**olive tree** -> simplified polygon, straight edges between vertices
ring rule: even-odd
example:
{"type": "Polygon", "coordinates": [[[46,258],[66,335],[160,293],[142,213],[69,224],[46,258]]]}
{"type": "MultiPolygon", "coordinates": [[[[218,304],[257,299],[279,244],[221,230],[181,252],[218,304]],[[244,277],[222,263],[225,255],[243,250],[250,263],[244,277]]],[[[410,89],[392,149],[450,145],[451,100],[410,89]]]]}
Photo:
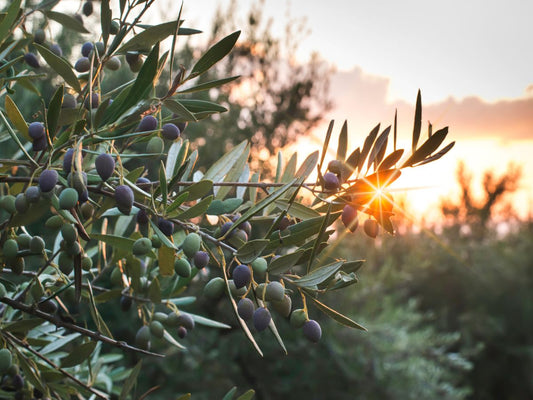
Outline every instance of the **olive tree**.
{"type": "MultiPolygon", "coordinates": [[[[47,32],[37,28],[42,20],[58,22],[66,29],[89,35],[82,17],[54,10],[59,1],[47,1],[25,10],[20,0],[9,3],[0,23],[1,137],[0,236],[2,270],[0,286],[1,319],[0,348],[1,397],[12,398],[145,398],[154,388],[142,396],[134,390],[144,359],[157,359],[183,350],[198,324],[210,329],[229,329],[231,325],[190,311],[198,296],[214,302],[222,298],[234,315],[234,320],[259,355],[263,354],[256,337],[269,331],[284,352],[288,352],[276,324],[288,323],[312,344],[321,340],[322,331],[313,314],[322,312],[344,326],[364,330],[363,326],[325,304],[321,298],[324,293],[344,289],[357,282],[356,272],[364,262],[337,258],[329,242],[339,218],[349,232],[355,230],[361,218],[365,234],[375,238],[381,229],[393,235],[393,199],[386,187],[401,176],[401,169],[437,160],[451,148],[453,142],[439,151],[448,129],[431,132],[420,146],[421,100],[417,100],[411,154],[396,148],[396,124],[382,129],[377,124],[360,147],[349,153],[347,123],[340,130],[336,159],[326,165],[325,158],[334,126],[331,122],[323,148],[307,156],[298,166],[296,154],[285,163],[280,157],[274,182],[265,182],[250,166],[250,144],[244,140],[205,169],[198,169],[198,150],[190,150],[186,126],[227,110],[225,106],[184,96],[184,92],[200,92],[232,83],[237,77],[222,77],[199,84],[198,79],[232,51],[241,32],[229,33],[188,65],[172,69],[176,40],[200,32],[184,25],[180,10],[175,20],[151,26],[142,24],[142,17],[157,0],[83,2],[80,8],[85,17],[100,13],[100,32],[82,44],[78,59],[66,59],[47,32]],[[133,80],[110,90],[103,89],[106,78],[126,68],[136,73],[133,80]],[[11,98],[17,90],[39,98],[41,108],[26,111],[11,98]],[[49,78],[57,87],[51,98],[43,98],[33,81],[49,78]],[[163,95],[155,91],[164,70],[171,78],[163,95]],[[187,291],[190,286],[203,288],[195,297],[187,291]],[[131,368],[126,356],[140,360],[131,368]]],[[[248,391],[239,398],[251,398],[254,391],[248,391]]]]}

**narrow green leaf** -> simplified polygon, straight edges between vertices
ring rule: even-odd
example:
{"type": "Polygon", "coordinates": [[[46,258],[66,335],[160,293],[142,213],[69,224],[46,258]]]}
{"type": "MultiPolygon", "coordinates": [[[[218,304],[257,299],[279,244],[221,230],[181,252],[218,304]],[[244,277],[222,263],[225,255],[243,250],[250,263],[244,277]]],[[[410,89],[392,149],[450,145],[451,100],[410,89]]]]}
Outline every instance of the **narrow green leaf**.
{"type": "MultiPolygon", "coordinates": [[[[89,281],[88,286],[89,304],[89,309],[93,320],[97,328],[98,332],[111,338],[113,338],[111,332],[107,326],[105,322],[101,316],[96,306],[91,285],[89,281]]],[[[80,284],[81,286],[81,281],[80,284]]]]}
{"type": "Polygon", "coordinates": [[[220,113],[228,111],[226,108],[216,103],[209,101],[193,99],[181,99],[179,102],[191,112],[196,113],[200,113],[204,112],[211,113],[220,113]]]}
{"type": "Polygon", "coordinates": [[[211,195],[201,200],[197,203],[174,217],[180,220],[186,220],[200,216],[205,214],[209,206],[213,199],[213,195],[211,195]]]}
{"type": "Polygon", "coordinates": [[[316,152],[311,153],[304,161],[300,167],[296,172],[294,177],[300,178],[302,182],[304,182],[314,169],[317,164],[319,156],[319,151],[314,151],[316,152]]]}
{"type": "MultiPolygon", "coordinates": [[[[250,150],[250,146],[248,142],[244,150],[240,155],[235,161],[230,169],[224,178],[224,182],[234,182],[238,180],[242,173],[247,162],[249,156],[250,150]]],[[[221,186],[223,187],[218,187],[214,190],[215,198],[221,200],[225,198],[228,193],[232,190],[232,186],[221,186]]]]}
{"type": "Polygon", "coordinates": [[[445,139],[448,133],[448,127],[444,127],[446,128],[441,129],[436,132],[423,143],[405,162],[401,167],[411,166],[425,160],[429,156],[440,146],[445,139]]]}
{"type": "Polygon", "coordinates": [[[165,166],[162,160],[161,163],[159,171],[159,185],[162,198],[161,204],[162,203],[166,208],[167,204],[168,195],[167,188],[167,177],[165,171],[165,166]]]}
{"type": "Polygon", "coordinates": [[[32,141],[28,133],[28,125],[25,120],[17,106],[14,102],[9,95],[6,95],[5,102],[5,110],[7,115],[9,119],[15,127],[22,135],[27,141],[32,141]]]}
{"type": "Polygon", "coordinates": [[[185,201],[192,201],[200,198],[210,193],[213,187],[213,181],[204,178],[202,180],[186,188],[188,195],[185,201]]]}
{"type": "Polygon", "coordinates": [[[47,11],[43,14],[48,18],[53,20],[57,22],[62,26],[68,29],[81,33],[90,33],[83,25],[82,23],[75,18],[69,15],[58,12],[52,11],[47,11]]]}
{"type": "Polygon", "coordinates": [[[280,274],[284,273],[292,267],[297,264],[298,261],[301,257],[305,250],[299,248],[297,251],[278,257],[271,261],[267,269],[268,272],[272,274],[280,274]]]}
{"type": "Polygon", "coordinates": [[[56,132],[63,99],[63,95],[64,87],[62,84],[56,91],[51,100],[48,107],[47,116],[47,120],[49,135],[52,141],[55,136],[56,132]]]}
{"type": "Polygon", "coordinates": [[[455,141],[449,144],[443,148],[443,149],[436,153],[432,156],[425,159],[425,160],[418,164],[418,165],[422,165],[439,159],[455,146],[455,141]]]}
{"type": "MultiPolygon", "coordinates": [[[[166,246],[161,246],[158,250],[158,255],[159,269],[161,276],[172,276],[174,272],[175,251],[176,252],[175,248],[166,246]]],[[[160,300],[157,303],[161,301],[160,287],[158,290],[159,294],[157,295],[155,292],[156,289],[154,289],[154,293],[149,293],[154,295],[154,298],[158,298],[160,300]]],[[[159,283],[157,285],[159,288],[159,283]]]]}
{"type": "MultiPolygon", "coordinates": [[[[156,276],[152,281],[148,289],[148,298],[153,302],[151,303],[157,304],[161,302],[161,289],[159,280],[156,276]]],[[[172,273],[169,274],[167,270],[168,267],[163,268],[163,270],[160,268],[162,267],[161,262],[159,263],[160,273],[163,276],[171,276],[173,273],[174,253],[174,249],[170,249],[172,252],[172,273]]],[[[167,246],[162,246],[159,250],[166,247],[167,246]]],[[[158,258],[161,259],[161,257],[158,258]]]]}
{"type": "Polygon", "coordinates": [[[281,151],[278,151],[277,155],[277,159],[276,174],[274,180],[275,183],[279,183],[281,179],[282,170],[283,166],[283,155],[281,151]]]}
{"type": "Polygon", "coordinates": [[[186,314],[188,314],[192,317],[195,322],[201,325],[202,325],[213,328],[222,329],[231,329],[231,326],[224,323],[223,323],[216,321],[210,319],[199,315],[188,313],[186,314]]]}
{"type": "Polygon", "coordinates": [[[310,287],[315,286],[323,282],[336,273],[341,268],[345,261],[338,261],[324,266],[323,266],[314,270],[310,273],[304,276],[299,279],[294,281],[297,286],[304,287],[310,287]]]}
{"type": "Polygon", "coordinates": [[[336,158],[336,160],[345,161],[347,152],[347,146],[348,136],[347,121],[345,120],[340,133],[338,143],[336,158]]]}
{"type": "Polygon", "coordinates": [[[252,400],[255,395],[255,391],[252,389],[250,389],[244,393],[235,400],[252,400]]]}
{"type": "Polygon", "coordinates": [[[93,352],[96,346],[97,342],[95,341],[90,341],[74,348],[65,358],[61,359],[61,367],[64,368],[72,367],[80,364],[88,359],[93,352]]]}
{"type": "Polygon", "coordinates": [[[359,160],[361,155],[361,153],[359,146],[357,149],[352,152],[348,158],[345,163],[345,165],[347,169],[346,179],[349,179],[359,164],[359,160]]]}
{"type": "Polygon", "coordinates": [[[16,20],[18,16],[22,0],[13,0],[8,8],[6,13],[3,19],[0,23],[0,44],[2,44],[9,36],[10,31],[13,24],[16,20]]]}
{"type": "Polygon", "coordinates": [[[162,105],[172,112],[175,113],[187,121],[197,121],[195,115],[184,106],[180,101],[173,99],[165,99],[162,105]]]}
{"type": "MultiPolygon", "coordinates": [[[[119,48],[117,52],[123,54],[129,51],[149,51],[154,44],[163,40],[169,36],[175,34],[178,21],[173,21],[169,22],[148,27],[143,31],[138,33],[131,39],[119,48]]],[[[197,30],[178,28],[178,35],[202,33],[198,30],[197,30]]]]}
{"type": "Polygon", "coordinates": [[[362,168],[376,138],[380,128],[380,124],[376,125],[378,126],[375,126],[366,138],[364,143],[363,148],[359,157],[358,169],[360,172],[362,168]]]}
{"type": "Polygon", "coordinates": [[[17,355],[17,360],[19,364],[20,368],[24,374],[24,377],[33,385],[42,392],[46,393],[47,390],[43,384],[43,380],[40,373],[40,370],[37,366],[34,361],[28,358],[23,354],[22,354],[18,348],[15,348],[17,355]]]}
{"type": "Polygon", "coordinates": [[[131,253],[134,241],[133,239],[117,236],[104,234],[94,233],[89,234],[93,240],[101,241],[111,246],[122,250],[128,253],[131,253]]]}
{"type": "Polygon", "coordinates": [[[165,211],[166,211],[167,215],[171,215],[172,211],[173,211],[179,207],[185,201],[189,195],[189,193],[188,192],[184,192],[177,196],[169,207],[167,207],[165,211]]]}
{"type": "Polygon", "coordinates": [[[222,79],[213,80],[190,87],[177,92],[179,94],[187,94],[202,91],[208,90],[212,88],[216,88],[240,78],[239,74],[238,76],[234,76],[222,79]]]}
{"type": "Polygon", "coordinates": [[[293,153],[286,165],[280,180],[276,182],[286,183],[292,179],[296,176],[297,156],[297,152],[293,153]]]}
{"type": "Polygon", "coordinates": [[[221,180],[230,170],[233,166],[238,161],[241,156],[246,150],[248,146],[248,141],[243,141],[236,146],[218,160],[208,169],[203,178],[205,180],[212,180],[213,182],[217,182],[221,180]]]}
{"type": "Polygon", "coordinates": [[[112,18],[112,14],[109,3],[109,0],[102,0],[101,3],[100,16],[101,14],[101,25],[103,42],[106,46],[109,38],[109,37],[112,18]]]}
{"type": "Polygon", "coordinates": [[[141,370],[142,363],[141,359],[132,370],[130,374],[127,379],[126,379],[122,385],[122,390],[119,397],[119,400],[125,400],[127,399],[129,394],[137,383],[137,378],[141,370]]]}
{"type": "Polygon", "coordinates": [[[320,217],[320,213],[300,203],[294,202],[290,205],[286,199],[280,199],[275,202],[278,207],[285,210],[286,208],[288,214],[296,218],[304,220],[317,217],[320,217]]]}
{"type": "Polygon", "coordinates": [[[228,54],[234,46],[240,34],[240,31],[237,31],[224,38],[215,44],[202,56],[194,66],[189,77],[193,77],[201,74],[205,72],[209,69],[228,54]]]}
{"type": "Polygon", "coordinates": [[[177,164],[179,153],[183,143],[181,139],[179,141],[173,142],[168,151],[165,166],[165,172],[167,177],[171,179],[175,176],[175,172],[182,166],[177,164]]]}
{"type": "Polygon", "coordinates": [[[386,170],[392,168],[393,168],[403,155],[404,151],[403,149],[399,149],[395,151],[394,151],[385,158],[380,164],[378,168],[379,171],[386,170]]]}
{"type": "MultiPolygon", "coordinates": [[[[168,342],[181,350],[185,350],[186,348],[182,345],[166,330],[164,330],[164,339],[168,341],[168,342]]],[[[190,398],[190,394],[189,397],[184,397],[186,398],[190,398]]],[[[179,398],[180,400],[183,396],[179,398]]]]}
{"type": "Polygon", "coordinates": [[[321,172],[325,156],[327,153],[329,145],[329,143],[333,129],[334,125],[334,120],[331,120],[328,126],[327,132],[324,141],[320,158],[320,161],[318,165],[319,175],[321,172]]]}
{"type": "Polygon", "coordinates": [[[177,248],[174,243],[170,241],[168,237],[164,234],[161,231],[156,224],[152,219],[150,219],[150,223],[152,228],[156,234],[162,242],[164,246],[177,250],[177,248]]]}
{"type": "MultiPolygon", "coordinates": [[[[282,246],[289,246],[296,245],[303,242],[318,233],[326,216],[321,216],[314,218],[308,219],[291,226],[286,230],[280,233],[279,231],[273,232],[270,236],[270,243],[267,248],[267,250],[271,250],[276,249],[282,246]]],[[[341,212],[337,212],[330,215],[327,224],[329,227],[341,214],[341,212]]]]}
{"type": "Polygon", "coordinates": [[[256,239],[247,242],[236,251],[235,256],[239,259],[241,263],[246,263],[244,264],[250,263],[260,256],[262,252],[269,243],[269,240],[263,239],[256,239]]]}
{"type": "Polygon", "coordinates": [[[157,75],[159,59],[159,43],[156,44],[144,62],[139,72],[135,81],[131,87],[127,87],[115,100],[108,108],[103,123],[107,123],[114,121],[131,107],[137,104],[140,100],[144,99],[154,85],[154,81],[157,75]]]}
{"type": "Polygon", "coordinates": [[[421,131],[422,119],[422,112],[421,91],[418,89],[417,100],[416,99],[415,113],[413,130],[412,143],[412,152],[415,152],[420,135],[421,131]]]}
{"type": "Polygon", "coordinates": [[[191,395],[192,394],[189,393],[185,394],[179,397],[177,400],[189,400],[191,399],[191,395]]]}
{"type": "Polygon", "coordinates": [[[11,137],[15,142],[18,146],[19,148],[24,154],[32,163],[32,164],[37,165],[37,162],[31,157],[22,144],[5,117],[1,110],[0,111],[0,117],[2,121],[6,127],[11,137]]]}
{"type": "Polygon", "coordinates": [[[327,229],[330,215],[331,215],[332,207],[331,203],[328,203],[328,207],[327,212],[324,218],[319,230],[313,246],[312,248],[311,255],[308,262],[307,268],[307,272],[309,272],[314,262],[321,243],[322,241],[323,235],[326,230],[327,229]]]}
{"type": "Polygon", "coordinates": [[[341,269],[343,271],[346,273],[357,272],[363,265],[365,261],[366,260],[358,260],[354,261],[351,261],[345,262],[341,269]]]}
{"type": "Polygon", "coordinates": [[[22,320],[8,323],[2,326],[2,330],[4,330],[7,332],[17,333],[21,334],[25,336],[29,331],[44,323],[45,321],[39,318],[29,318],[31,319],[22,320]]]}
{"type": "Polygon", "coordinates": [[[322,303],[312,296],[306,296],[311,299],[320,311],[332,318],[334,320],[346,326],[362,330],[367,332],[367,329],[361,325],[344,315],[322,303]]]}
{"type": "Polygon", "coordinates": [[[66,83],[79,93],[81,92],[81,86],[79,81],[68,62],[63,58],[58,56],[52,52],[47,48],[38,44],[34,43],[34,45],[38,50],[41,55],[53,70],[64,79],[66,83]]]}
{"type": "Polygon", "coordinates": [[[61,348],[77,338],[81,336],[81,334],[79,333],[72,333],[65,336],[59,338],[55,338],[52,342],[41,349],[39,351],[40,354],[45,355],[53,352],[61,348]]]}
{"type": "Polygon", "coordinates": [[[222,400],[232,400],[237,390],[237,387],[232,387],[225,395],[222,400]]]}
{"type": "Polygon", "coordinates": [[[375,142],[368,158],[367,168],[369,169],[372,163],[373,163],[377,160],[379,163],[378,155],[382,152],[384,145],[386,149],[386,147],[388,136],[391,130],[391,126],[388,126],[378,137],[375,142]]]}
{"type": "Polygon", "coordinates": [[[299,178],[294,178],[292,181],[279,188],[268,196],[264,198],[249,209],[232,225],[226,234],[226,237],[235,229],[242,223],[245,222],[253,216],[263,210],[264,208],[273,203],[279,198],[288,190],[292,187],[292,185],[299,181],[299,178]]]}

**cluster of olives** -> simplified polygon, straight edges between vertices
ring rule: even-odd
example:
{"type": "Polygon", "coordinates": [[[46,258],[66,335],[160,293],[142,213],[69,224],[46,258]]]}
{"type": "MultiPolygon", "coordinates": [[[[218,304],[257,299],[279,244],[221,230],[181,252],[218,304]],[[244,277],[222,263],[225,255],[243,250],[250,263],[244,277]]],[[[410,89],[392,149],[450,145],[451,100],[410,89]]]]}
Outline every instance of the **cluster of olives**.
{"type": "MultiPolygon", "coordinates": [[[[242,264],[235,266],[232,271],[231,277],[228,281],[229,290],[231,295],[238,300],[237,311],[240,317],[245,321],[251,321],[257,332],[263,331],[269,326],[272,319],[271,308],[284,318],[289,318],[291,326],[302,329],[303,335],[312,342],[319,342],[321,335],[321,329],[319,323],[309,319],[306,311],[299,309],[293,310],[291,297],[286,292],[285,288],[281,282],[275,280],[261,283],[256,282],[265,279],[268,266],[267,260],[261,256],[248,265],[242,264]],[[260,306],[256,307],[254,302],[251,298],[252,294],[260,306]]],[[[220,298],[226,290],[226,285],[223,278],[216,277],[207,282],[204,288],[204,295],[208,298],[214,300],[220,298]]]]}
{"type": "MultiPolygon", "coordinates": [[[[28,390],[25,389],[26,383],[24,377],[19,372],[18,365],[13,362],[13,357],[11,351],[5,347],[0,350],[0,376],[2,376],[0,387],[4,393],[13,393],[11,398],[18,399],[23,399],[28,398],[28,390]]],[[[42,392],[36,388],[29,392],[33,395],[32,400],[42,399],[43,400],[49,400],[49,398],[44,396],[42,392]]]]}
{"type": "Polygon", "coordinates": [[[137,347],[146,350],[150,350],[152,338],[160,339],[164,338],[165,328],[177,328],[177,336],[182,339],[187,336],[188,332],[194,329],[195,325],[194,319],[188,314],[181,312],[180,313],[174,312],[167,314],[163,312],[155,312],[152,316],[152,320],[147,324],[138,329],[135,338],[135,343],[137,347]]]}
{"type": "MultiPolygon", "coordinates": [[[[334,192],[338,191],[342,183],[344,183],[350,171],[344,163],[338,160],[331,160],[328,165],[328,171],[323,176],[323,187],[326,192],[334,192]]],[[[359,224],[357,208],[348,203],[343,209],[341,219],[346,228],[353,233],[357,230],[359,224]]],[[[364,221],[363,229],[366,235],[372,238],[376,238],[379,232],[379,224],[375,219],[369,218],[364,221]]]]}

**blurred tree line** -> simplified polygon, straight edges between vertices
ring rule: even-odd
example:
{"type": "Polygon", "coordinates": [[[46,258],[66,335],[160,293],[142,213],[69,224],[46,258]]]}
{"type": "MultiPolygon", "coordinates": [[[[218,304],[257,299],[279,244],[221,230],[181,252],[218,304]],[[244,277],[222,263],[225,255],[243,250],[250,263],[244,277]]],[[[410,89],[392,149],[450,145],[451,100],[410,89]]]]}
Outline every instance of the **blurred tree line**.
{"type": "MultiPolygon", "coordinates": [[[[220,398],[233,385],[256,389],[257,399],[303,398],[310,399],[491,399],[516,400],[533,398],[533,335],[533,226],[531,221],[521,221],[504,238],[497,234],[493,221],[494,211],[504,203],[505,195],[516,189],[520,176],[519,170],[512,168],[499,178],[489,172],[484,179],[484,199],[477,200],[472,196],[470,175],[463,166],[458,176],[462,194],[457,201],[442,204],[442,213],[446,218],[445,228],[436,236],[436,227],[428,227],[429,235],[406,227],[402,235],[392,238],[385,235],[375,242],[359,232],[338,239],[339,257],[359,257],[368,260],[359,274],[360,284],[333,306],[364,324],[370,332],[353,331],[313,315],[323,326],[325,340],[312,347],[285,323],[278,325],[291,353],[283,355],[272,336],[259,337],[266,356],[259,358],[237,327],[230,331],[200,330],[188,340],[188,353],[179,353],[167,348],[165,360],[151,360],[138,384],[146,389],[165,381],[175,382],[176,391],[196,393],[194,399],[220,398]]],[[[209,165],[231,146],[245,139],[252,140],[255,149],[267,149],[265,160],[278,149],[314,127],[331,104],[328,94],[328,66],[316,56],[303,65],[283,57],[295,51],[302,25],[288,24],[288,43],[273,34],[258,2],[253,4],[247,19],[246,34],[215,75],[242,75],[241,79],[219,91],[211,91],[205,100],[227,101],[233,106],[217,119],[207,119],[187,127],[187,136],[201,151],[200,161],[209,165]]],[[[235,1],[219,10],[215,17],[210,43],[234,26],[235,1]]],[[[76,58],[83,39],[69,32],[55,36],[64,53],[76,58]]],[[[20,90],[14,95],[17,104],[25,104],[22,111],[27,119],[41,107],[28,92],[20,90]]],[[[203,304],[200,299],[200,307],[210,306],[218,320],[235,325],[228,302],[203,304]]],[[[108,81],[109,90],[133,78],[126,65],[108,81]]],[[[185,46],[176,57],[177,64],[189,65],[194,55],[192,49],[185,46]]],[[[41,81],[36,89],[50,98],[55,89],[54,82],[41,81]]],[[[107,310],[116,314],[117,328],[128,325],[128,317],[116,310],[107,310]]],[[[156,398],[174,398],[176,393],[159,391],[156,398]]],[[[187,290],[201,298],[200,285],[187,290]]]]}

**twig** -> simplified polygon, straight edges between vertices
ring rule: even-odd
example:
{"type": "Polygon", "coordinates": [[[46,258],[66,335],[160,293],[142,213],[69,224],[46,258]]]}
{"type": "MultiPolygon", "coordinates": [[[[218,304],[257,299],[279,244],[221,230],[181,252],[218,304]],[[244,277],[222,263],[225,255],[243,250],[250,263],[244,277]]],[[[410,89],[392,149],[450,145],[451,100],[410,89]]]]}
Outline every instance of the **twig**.
{"type": "Polygon", "coordinates": [[[36,356],[48,364],[53,368],[61,373],[85,389],[97,396],[98,398],[108,400],[109,397],[94,389],[88,386],[72,375],[57,365],[52,361],[38,352],[32,348],[25,342],[17,338],[10,333],[6,331],[2,332],[2,334],[5,337],[10,341],[15,343],[23,347],[36,356]]]}
{"type": "Polygon", "coordinates": [[[6,297],[1,297],[0,301],[14,308],[47,321],[55,325],[56,326],[66,328],[107,344],[126,350],[158,357],[165,357],[163,355],[134,347],[122,341],[118,341],[104,335],[99,332],[95,332],[85,328],[61,320],[50,314],[45,313],[33,307],[6,297]]]}

